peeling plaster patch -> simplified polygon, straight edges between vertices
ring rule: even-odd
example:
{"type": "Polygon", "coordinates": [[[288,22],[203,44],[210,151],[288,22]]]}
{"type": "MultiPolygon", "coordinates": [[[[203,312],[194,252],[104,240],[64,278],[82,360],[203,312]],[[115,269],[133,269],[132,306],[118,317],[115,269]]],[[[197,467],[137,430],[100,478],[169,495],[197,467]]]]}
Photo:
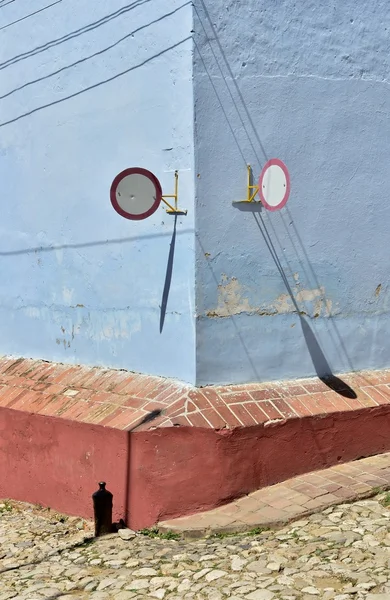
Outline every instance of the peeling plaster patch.
{"type": "MultiPolygon", "coordinates": [[[[321,317],[319,316],[327,317],[331,316],[333,303],[332,300],[325,298],[325,288],[322,286],[318,288],[297,291],[295,294],[295,299],[297,304],[303,304],[305,309],[305,304],[310,302],[312,305],[312,311],[307,309],[303,312],[309,316],[316,318],[321,317]]],[[[293,303],[291,296],[286,293],[280,295],[272,305],[276,308],[278,314],[283,314],[296,312],[296,308],[293,303]]]]}
{"type": "Polygon", "coordinates": [[[255,312],[257,309],[250,306],[249,299],[242,297],[242,286],[234,276],[229,282],[226,275],[222,275],[222,282],[218,287],[218,300],[217,307],[215,311],[215,316],[222,317],[226,317],[244,312],[255,312]]]}
{"type": "MultiPolygon", "coordinates": [[[[325,289],[322,285],[318,288],[298,290],[293,288],[295,304],[289,293],[281,293],[273,302],[266,305],[252,306],[248,298],[244,296],[244,291],[243,287],[235,277],[230,279],[223,273],[221,277],[222,282],[218,287],[218,294],[217,307],[213,310],[208,311],[206,315],[211,318],[222,318],[237,315],[242,313],[255,314],[262,316],[273,316],[283,314],[297,313],[297,309],[296,305],[302,305],[299,314],[306,315],[311,318],[326,317],[331,316],[333,304],[331,299],[325,299],[325,289]]],[[[294,274],[294,278],[297,282],[298,274],[294,274]]]]}
{"type": "Polygon", "coordinates": [[[273,304],[273,306],[278,314],[282,314],[295,312],[296,310],[292,302],[291,296],[287,293],[283,293],[277,298],[273,304]]]}
{"type": "Polygon", "coordinates": [[[297,302],[307,302],[314,301],[316,298],[323,297],[325,293],[325,289],[322,287],[313,289],[306,290],[302,290],[298,292],[297,293],[295,297],[296,297],[297,302]]]}
{"type": "Polygon", "coordinates": [[[331,300],[329,299],[325,299],[326,316],[332,316],[332,312],[333,304],[331,300]]]}

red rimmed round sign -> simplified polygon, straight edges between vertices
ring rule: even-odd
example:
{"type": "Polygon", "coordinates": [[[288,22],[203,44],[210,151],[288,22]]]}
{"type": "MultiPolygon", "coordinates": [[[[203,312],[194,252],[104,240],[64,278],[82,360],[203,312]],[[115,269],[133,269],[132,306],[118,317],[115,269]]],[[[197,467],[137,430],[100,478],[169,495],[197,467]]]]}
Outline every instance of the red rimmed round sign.
{"type": "Polygon", "coordinates": [[[260,175],[258,185],[260,199],[265,208],[271,211],[277,211],[284,207],[289,197],[290,191],[290,177],[286,165],[280,160],[275,158],[269,160],[265,165],[260,175]]]}
{"type": "Polygon", "coordinates": [[[113,208],[123,217],[132,220],[141,220],[146,218],[153,214],[158,208],[162,199],[162,189],[159,181],[155,175],[149,171],[143,168],[136,167],[126,169],[117,175],[112,183],[110,191],[110,197],[113,208]]]}

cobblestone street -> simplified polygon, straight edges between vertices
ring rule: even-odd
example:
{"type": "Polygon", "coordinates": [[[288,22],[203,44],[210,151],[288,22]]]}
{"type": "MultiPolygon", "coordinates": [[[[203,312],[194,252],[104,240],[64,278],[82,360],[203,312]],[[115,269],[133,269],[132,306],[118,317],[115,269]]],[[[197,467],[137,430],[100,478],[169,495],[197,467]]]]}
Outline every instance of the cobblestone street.
{"type": "Polygon", "coordinates": [[[276,531],[255,531],[240,535],[221,535],[198,540],[184,540],[166,532],[161,539],[151,530],[135,537],[128,529],[95,541],[92,536],[92,524],[76,518],[64,517],[46,509],[5,501],[0,506],[0,600],[76,599],[107,600],[127,600],[142,598],[176,600],[222,600],[226,598],[256,600],[310,600],[314,598],[344,600],[353,599],[390,600],[390,565],[389,494],[383,494],[373,499],[332,507],[276,531]]]}

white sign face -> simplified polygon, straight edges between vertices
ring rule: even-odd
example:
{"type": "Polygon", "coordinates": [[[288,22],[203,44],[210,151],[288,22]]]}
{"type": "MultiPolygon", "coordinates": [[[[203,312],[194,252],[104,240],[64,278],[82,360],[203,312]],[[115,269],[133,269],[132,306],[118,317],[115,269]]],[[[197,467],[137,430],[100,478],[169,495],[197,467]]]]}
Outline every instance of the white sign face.
{"type": "Polygon", "coordinates": [[[132,168],[122,171],[114,180],[111,187],[110,196],[113,207],[121,216],[133,220],[141,220],[146,218],[156,211],[162,199],[162,191],[161,186],[158,180],[151,172],[141,168],[132,168]]]}
{"type": "Polygon", "coordinates": [[[287,168],[281,160],[277,159],[271,159],[265,165],[260,176],[258,185],[259,187],[259,195],[262,203],[268,210],[273,211],[281,209],[287,202],[290,192],[290,178],[287,168]]]}

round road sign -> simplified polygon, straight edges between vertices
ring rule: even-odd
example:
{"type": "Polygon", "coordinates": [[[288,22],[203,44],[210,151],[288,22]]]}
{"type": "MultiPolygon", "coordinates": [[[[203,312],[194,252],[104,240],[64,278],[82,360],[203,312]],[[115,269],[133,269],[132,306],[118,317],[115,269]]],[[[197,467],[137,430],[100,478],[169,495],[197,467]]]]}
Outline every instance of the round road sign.
{"type": "Polygon", "coordinates": [[[281,209],[286,203],[289,197],[290,191],[290,178],[286,165],[280,160],[275,158],[269,160],[265,165],[260,175],[258,184],[259,190],[259,194],[261,201],[265,208],[271,211],[276,211],[281,209]]]}
{"type": "Polygon", "coordinates": [[[160,183],[154,174],[147,170],[142,168],[127,168],[116,176],[112,183],[110,193],[110,197],[113,208],[123,217],[132,220],[141,220],[146,218],[153,214],[159,206],[162,198],[162,189],[160,183]]]}

